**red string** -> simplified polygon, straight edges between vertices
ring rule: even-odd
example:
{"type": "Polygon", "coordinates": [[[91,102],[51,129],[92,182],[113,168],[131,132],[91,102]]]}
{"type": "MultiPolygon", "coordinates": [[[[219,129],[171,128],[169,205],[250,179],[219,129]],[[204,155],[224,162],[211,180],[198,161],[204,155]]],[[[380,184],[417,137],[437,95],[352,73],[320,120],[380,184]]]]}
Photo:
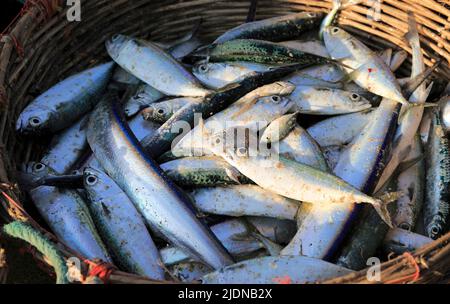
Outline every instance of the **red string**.
{"type": "Polygon", "coordinates": [[[55,13],[58,6],[59,0],[27,0],[20,11],[12,20],[0,34],[0,40],[4,35],[9,35],[13,41],[15,47],[20,57],[23,58],[24,50],[17,38],[12,35],[6,33],[9,33],[12,27],[17,21],[20,17],[29,12],[32,7],[37,7],[41,11],[40,15],[43,16],[44,20],[48,20],[55,13]]]}
{"type": "Polygon", "coordinates": [[[415,273],[411,275],[406,276],[396,279],[385,282],[387,284],[398,284],[405,283],[414,282],[418,280],[420,276],[420,268],[417,263],[415,259],[409,252],[405,252],[404,254],[403,252],[403,256],[407,258],[412,265],[413,265],[415,269],[415,273]]]}
{"type": "Polygon", "coordinates": [[[98,263],[96,263],[87,259],[83,261],[86,263],[90,266],[88,277],[96,276],[101,279],[106,285],[109,281],[110,276],[114,270],[116,270],[115,266],[109,263],[101,261],[98,263]]]}

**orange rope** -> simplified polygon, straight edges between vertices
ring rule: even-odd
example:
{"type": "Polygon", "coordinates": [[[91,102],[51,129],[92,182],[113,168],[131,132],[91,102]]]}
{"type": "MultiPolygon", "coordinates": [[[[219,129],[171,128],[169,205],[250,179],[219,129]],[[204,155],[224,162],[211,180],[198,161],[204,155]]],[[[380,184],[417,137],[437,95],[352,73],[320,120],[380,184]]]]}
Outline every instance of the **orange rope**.
{"type": "Polygon", "coordinates": [[[109,263],[101,261],[98,263],[96,263],[85,258],[84,262],[90,266],[89,272],[87,276],[88,277],[96,276],[99,278],[106,284],[109,282],[110,275],[111,275],[113,271],[117,269],[115,266],[109,263]]]}
{"type": "Polygon", "coordinates": [[[414,282],[418,280],[420,276],[420,269],[415,259],[409,252],[405,252],[404,254],[403,252],[403,256],[407,258],[412,265],[413,265],[415,269],[415,273],[412,274],[407,276],[402,277],[397,279],[391,280],[384,282],[387,284],[397,284],[414,282]]]}

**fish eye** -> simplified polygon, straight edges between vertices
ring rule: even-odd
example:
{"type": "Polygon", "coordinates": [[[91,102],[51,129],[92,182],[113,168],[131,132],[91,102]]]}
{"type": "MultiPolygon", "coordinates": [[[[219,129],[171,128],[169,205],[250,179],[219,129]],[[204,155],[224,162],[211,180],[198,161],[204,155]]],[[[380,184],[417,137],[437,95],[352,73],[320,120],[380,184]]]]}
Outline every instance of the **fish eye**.
{"type": "Polygon", "coordinates": [[[273,102],[277,104],[281,101],[281,97],[277,95],[275,95],[271,96],[272,103],[273,102]]]}
{"type": "Polygon", "coordinates": [[[85,180],[87,185],[91,186],[96,184],[98,180],[98,178],[94,175],[90,175],[88,176],[87,176],[85,180]]]}
{"type": "Polygon", "coordinates": [[[157,111],[158,114],[163,115],[165,114],[165,110],[163,108],[159,108],[157,111]]]}
{"type": "Polygon", "coordinates": [[[39,126],[42,122],[40,118],[38,117],[32,117],[29,119],[29,123],[32,127],[36,127],[39,126]]]}
{"type": "Polygon", "coordinates": [[[33,171],[36,172],[40,172],[44,170],[46,166],[43,164],[41,163],[37,163],[33,165],[33,171]]]}
{"type": "Polygon", "coordinates": [[[411,230],[411,225],[405,222],[401,223],[401,225],[400,223],[399,228],[409,231],[411,230]]]}
{"type": "Polygon", "coordinates": [[[308,14],[307,12],[307,16],[311,17],[315,17],[316,15],[316,14],[312,12],[309,12],[308,14]]]}
{"type": "Polygon", "coordinates": [[[354,93],[352,95],[351,93],[351,98],[353,101],[357,101],[360,100],[360,96],[358,94],[354,93]]]}
{"type": "Polygon", "coordinates": [[[332,34],[336,34],[339,33],[340,29],[336,27],[334,28],[333,28],[331,32],[332,34]]]}
{"type": "Polygon", "coordinates": [[[207,64],[201,64],[199,67],[199,71],[203,73],[206,73],[208,71],[208,67],[207,64]]]}

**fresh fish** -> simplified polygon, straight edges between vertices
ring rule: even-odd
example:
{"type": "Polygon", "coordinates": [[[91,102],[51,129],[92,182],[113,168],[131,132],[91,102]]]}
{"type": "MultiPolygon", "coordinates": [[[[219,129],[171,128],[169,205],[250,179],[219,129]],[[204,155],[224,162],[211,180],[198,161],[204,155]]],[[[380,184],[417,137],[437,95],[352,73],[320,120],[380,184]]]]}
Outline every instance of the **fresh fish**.
{"type": "MultiPolygon", "coordinates": [[[[289,98],[284,97],[292,92],[295,88],[292,84],[285,82],[276,82],[259,88],[243,97],[228,108],[212,116],[204,122],[205,128],[213,132],[237,126],[246,127],[253,131],[257,131],[265,127],[275,119],[285,114],[292,108],[293,104],[289,98]]],[[[208,152],[204,147],[204,142],[208,140],[208,137],[204,137],[205,133],[197,126],[183,137],[170,151],[177,156],[202,155],[208,152]]]]}
{"type": "Polygon", "coordinates": [[[278,44],[291,48],[296,49],[300,51],[313,54],[319,56],[327,58],[331,57],[330,56],[324,44],[321,42],[317,40],[301,41],[294,40],[292,41],[287,41],[281,42],[278,44]]]}
{"type": "Polygon", "coordinates": [[[192,190],[191,194],[195,203],[196,208],[202,212],[206,213],[233,216],[258,216],[271,217],[281,219],[295,220],[296,213],[299,207],[299,202],[294,201],[261,188],[255,185],[236,185],[236,186],[201,188],[192,190]]]}
{"type": "MultiPolygon", "coordinates": [[[[213,226],[210,228],[224,246],[234,257],[238,257],[240,255],[249,253],[260,249],[264,246],[260,242],[252,236],[248,224],[245,219],[241,219],[237,218],[220,223],[213,226]]],[[[190,256],[184,253],[181,249],[174,247],[166,247],[160,250],[160,253],[163,263],[168,266],[186,261],[190,259],[190,256]]]]}
{"type": "Polygon", "coordinates": [[[332,63],[334,61],[327,58],[304,52],[275,43],[261,40],[249,39],[238,39],[211,45],[203,50],[193,53],[193,56],[203,58],[207,58],[212,62],[235,61],[248,61],[256,63],[269,64],[298,64],[305,68],[309,66],[320,64],[332,63]]]}
{"type": "Polygon", "coordinates": [[[110,78],[114,65],[111,61],[72,76],[60,82],[52,87],[32,101],[21,113],[16,123],[16,130],[21,133],[26,134],[33,134],[59,131],[70,126],[86,113],[92,109],[97,102],[99,96],[104,90],[110,78]]]}
{"type": "Polygon", "coordinates": [[[397,102],[408,104],[395,77],[389,67],[372,51],[368,47],[351,35],[340,28],[336,27],[329,27],[324,30],[324,39],[327,49],[334,60],[337,60],[347,67],[342,68],[349,74],[351,78],[355,83],[373,93],[397,102]]]}
{"type": "Polygon", "coordinates": [[[202,84],[211,89],[219,89],[236,82],[256,72],[265,72],[270,70],[273,67],[269,65],[260,64],[249,62],[210,62],[202,61],[194,65],[192,72],[202,84]]]}
{"type": "MultiPolygon", "coordinates": [[[[342,250],[337,263],[342,266],[352,269],[361,269],[365,267],[368,258],[373,256],[386,235],[388,228],[385,224],[380,221],[378,216],[371,210],[367,210],[358,223],[358,227],[350,237],[342,250]],[[371,242],[366,242],[369,237],[371,242]]],[[[372,171],[364,186],[370,191],[374,189],[370,187],[376,187],[379,182],[377,179],[384,168],[382,166],[388,161],[384,158],[389,155],[389,150],[384,148],[394,139],[389,138],[392,134],[396,134],[394,130],[390,129],[391,125],[386,129],[380,130],[369,139],[372,145],[379,134],[386,134],[385,140],[379,143],[382,143],[374,153],[381,162],[374,162],[376,170],[372,171]],[[371,175],[374,173],[378,175],[371,175]]],[[[419,65],[420,61],[416,57],[413,61],[415,67],[412,69],[411,80],[406,86],[403,92],[406,98],[414,98],[414,93],[435,67],[425,70],[419,65]]],[[[396,123],[399,110],[398,104],[394,106],[393,101],[383,99],[378,109],[383,108],[388,109],[388,112],[384,114],[383,120],[390,121],[385,118],[390,117],[395,118],[390,122],[396,123]]],[[[365,161],[361,165],[363,166],[368,163],[371,153],[365,150],[361,159],[365,161]]],[[[414,52],[413,55],[421,57],[423,55],[419,52],[414,52]]],[[[349,153],[346,157],[351,157],[352,161],[356,158],[349,153]]],[[[350,160],[350,158],[344,158],[341,156],[340,161],[350,160]]],[[[354,141],[355,145],[360,144],[363,148],[364,142],[359,143],[354,141]]],[[[370,124],[382,125],[374,121],[370,124]]],[[[376,130],[376,128],[368,127],[371,129],[376,130]]],[[[395,147],[395,140],[393,143],[395,147]]]]}
{"type": "Polygon", "coordinates": [[[256,73],[218,92],[203,102],[198,104],[190,104],[184,107],[177,112],[165,123],[161,127],[155,135],[151,137],[147,137],[141,141],[147,155],[156,158],[171,148],[173,141],[181,134],[180,127],[191,129],[194,125],[194,118],[195,114],[202,115],[202,118],[205,119],[225,109],[233,103],[247,94],[253,101],[255,97],[253,91],[259,92],[256,88],[269,84],[290,74],[299,69],[302,65],[294,65],[292,66],[275,68],[266,72],[256,73]]]}
{"type": "Polygon", "coordinates": [[[300,256],[281,256],[279,257],[265,257],[244,261],[211,273],[201,278],[204,284],[290,284],[313,283],[336,277],[342,276],[351,273],[352,271],[342,267],[317,259],[300,256]]]}
{"type": "MultiPolygon", "coordinates": [[[[401,194],[397,201],[397,211],[393,219],[394,226],[410,231],[415,227],[418,216],[423,204],[425,187],[424,181],[425,179],[425,164],[424,160],[419,160],[418,162],[400,173],[397,178],[397,189],[401,194]]],[[[413,143],[410,152],[405,162],[423,157],[422,145],[418,135],[417,134],[413,140],[413,143]]]]}
{"type": "Polygon", "coordinates": [[[180,190],[168,179],[164,175],[162,171],[154,161],[144,153],[136,138],[132,134],[125,120],[121,109],[114,96],[106,95],[92,112],[87,131],[87,139],[95,156],[105,171],[119,186],[127,195],[143,216],[150,226],[161,232],[165,236],[174,244],[178,246],[190,254],[216,269],[233,263],[232,259],[210,230],[197,219],[189,202],[180,190]]]}
{"type": "Polygon", "coordinates": [[[159,253],[146,227],[143,219],[132,203],[125,194],[111,178],[105,174],[92,168],[86,168],[84,171],[84,185],[90,201],[88,205],[97,226],[106,243],[112,252],[118,264],[124,270],[154,279],[164,279],[164,271],[161,266],[161,262],[159,253]]]}
{"type": "Polygon", "coordinates": [[[411,252],[428,244],[434,241],[432,239],[427,237],[410,231],[399,228],[396,228],[389,230],[383,242],[383,246],[386,252],[393,252],[399,254],[401,254],[408,251],[411,252]]]}
{"type": "MultiPolygon", "coordinates": [[[[106,262],[112,262],[110,257],[96,229],[88,208],[85,202],[79,194],[75,190],[61,189],[53,187],[41,186],[28,191],[34,204],[43,218],[58,238],[67,245],[84,256],[89,259],[100,259],[106,262]]],[[[26,165],[26,173],[36,174],[41,177],[56,173],[51,168],[41,163],[36,162],[32,162],[26,165]]]]}
{"type": "Polygon", "coordinates": [[[321,149],[317,143],[308,133],[308,132],[298,125],[296,125],[292,131],[283,139],[278,144],[273,146],[280,156],[287,158],[312,167],[317,168],[323,171],[329,171],[326,160],[321,149]]]}
{"type": "Polygon", "coordinates": [[[293,93],[289,97],[295,104],[294,110],[295,110],[301,113],[313,115],[331,115],[352,113],[365,110],[371,108],[370,102],[363,97],[356,93],[344,91],[344,90],[329,88],[323,88],[308,86],[297,86],[293,93]]]}
{"type": "Polygon", "coordinates": [[[246,23],[232,29],[219,36],[214,42],[214,44],[223,43],[227,41],[239,39],[258,39],[272,41],[281,41],[295,38],[306,31],[314,28],[320,24],[323,15],[322,13],[304,12],[295,14],[291,14],[284,16],[277,17],[246,23]]]}
{"type": "Polygon", "coordinates": [[[150,105],[142,111],[143,119],[153,121],[160,123],[165,123],[174,113],[178,111],[186,105],[190,103],[201,103],[204,99],[200,97],[183,97],[179,98],[174,98],[161,101],[150,105]]]}
{"type": "Polygon", "coordinates": [[[138,78],[142,81],[164,94],[174,96],[205,97],[213,92],[203,88],[194,76],[189,72],[171,56],[153,43],[131,38],[123,35],[114,35],[111,39],[106,42],[106,47],[111,58],[125,70],[138,78]]]}
{"type": "Polygon", "coordinates": [[[314,66],[301,70],[300,73],[305,74],[311,77],[316,79],[320,79],[323,81],[332,82],[336,83],[342,81],[342,80],[345,76],[345,74],[340,68],[333,64],[324,64],[322,65],[314,66]]]}
{"type": "Polygon", "coordinates": [[[445,134],[444,128],[441,121],[438,109],[432,109],[431,123],[426,150],[426,186],[424,210],[424,221],[426,234],[431,238],[436,239],[446,232],[448,228],[450,212],[450,164],[449,141],[445,134]]]}
{"type": "Polygon", "coordinates": [[[88,147],[85,131],[84,124],[86,121],[87,117],[84,117],[77,122],[72,126],[64,130],[53,138],[50,147],[41,160],[42,163],[53,169],[56,173],[63,174],[69,172],[80,158],[86,151],[88,147]]]}
{"type": "Polygon", "coordinates": [[[271,143],[278,142],[286,137],[296,125],[298,113],[293,113],[291,114],[287,114],[280,117],[272,121],[265,129],[261,137],[260,143],[267,143],[265,144],[271,143]]]}
{"type": "Polygon", "coordinates": [[[245,143],[230,141],[230,134],[226,131],[212,136],[211,141],[207,143],[211,151],[215,154],[224,158],[227,162],[249,178],[261,187],[265,189],[294,200],[320,204],[351,204],[351,202],[368,203],[372,204],[379,214],[388,225],[391,225],[391,220],[386,208],[386,201],[368,196],[334,175],[318,170],[306,165],[289,160],[277,155],[270,149],[266,152],[255,151],[257,140],[250,134],[244,138],[245,143]],[[235,143],[237,147],[235,150],[235,143]]]}
{"type": "MultiPolygon", "coordinates": [[[[375,190],[376,191],[389,179],[401,161],[406,158],[411,148],[412,143],[414,143],[413,139],[419,127],[423,115],[424,107],[420,106],[407,109],[401,117],[396,133],[393,140],[393,145],[391,153],[385,168],[379,180],[379,183],[375,190]]],[[[425,70],[425,66],[416,23],[414,18],[410,13],[408,16],[410,31],[407,36],[407,39],[412,48],[414,55],[413,53],[412,76],[417,75],[425,70]]],[[[427,88],[426,84],[421,84],[416,90],[409,99],[410,102],[418,104],[424,104],[432,88],[432,84],[427,88]]]]}
{"type": "Polygon", "coordinates": [[[308,128],[307,131],[317,142],[321,147],[336,146],[343,146],[348,144],[359,134],[360,134],[364,127],[370,122],[374,112],[373,109],[344,115],[331,117],[317,123],[308,128]]]}
{"type": "Polygon", "coordinates": [[[220,158],[211,156],[209,157],[188,157],[174,160],[161,164],[161,169],[165,171],[166,175],[176,183],[182,186],[198,186],[209,187],[250,183],[250,180],[234,168],[220,158]]]}
{"type": "Polygon", "coordinates": [[[142,82],[139,79],[134,76],[123,69],[119,66],[118,66],[114,69],[114,73],[112,75],[112,81],[128,85],[138,85],[142,82]]]}
{"type": "Polygon", "coordinates": [[[143,109],[152,104],[165,96],[163,94],[147,84],[143,84],[138,87],[136,91],[124,105],[124,110],[125,114],[129,117],[134,115],[143,109]]]}

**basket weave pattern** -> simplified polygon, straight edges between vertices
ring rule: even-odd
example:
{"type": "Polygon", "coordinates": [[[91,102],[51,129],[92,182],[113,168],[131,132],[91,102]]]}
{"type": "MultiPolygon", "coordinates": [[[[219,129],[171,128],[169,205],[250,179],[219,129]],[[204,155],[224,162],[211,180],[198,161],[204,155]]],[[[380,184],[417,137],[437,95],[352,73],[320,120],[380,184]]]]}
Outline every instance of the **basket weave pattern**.
{"type": "MultiPolygon", "coordinates": [[[[119,33],[157,40],[169,41],[189,31],[196,20],[202,18],[201,35],[205,38],[212,38],[228,29],[246,21],[250,1],[196,0],[81,0],[81,22],[69,22],[66,17],[66,1],[51,0],[27,1],[19,17],[0,37],[0,183],[9,184],[14,181],[14,173],[17,164],[39,158],[47,142],[18,137],[14,129],[15,121],[23,108],[36,96],[65,77],[107,59],[103,42],[114,34],[119,33]]],[[[411,51],[403,37],[407,30],[407,11],[411,10],[415,14],[427,65],[432,65],[438,57],[445,61],[438,74],[450,80],[450,31],[450,0],[365,0],[342,11],[339,16],[338,24],[377,48],[389,47],[411,51]]],[[[329,11],[332,6],[331,0],[259,0],[257,8],[257,19],[261,19],[301,11],[329,11]]],[[[446,236],[441,240],[421,249],[414,256],[417,262],[420,258],[434,256],[433,262],[445,273],[450,267],[449,262],[443,264],[443,259],[450,254],[447,242],[450,237],[446,236]]],[[[398,263],[391,261],[383,269],[401,264],[404,270],[414,274],[415,270],[405,257],[399,257],[398,263]]],[[[364,272],[342,279],[337,279],[329,282],[364,282],[364,272]]],[[[23,219],[24,213],[8,205],[9,217],[23,219]]],[[[441,281],[443,277],[433,273],[421,282],[441,281]]],[[[17,199],[22,197],[18,188],[7,193],[17,199]]],[[[433,264],[419,265],[421,271],[426,273],[433,264]]],[[[409,63],[405,63],[404,68],[409,69],[409,63]]]]}

